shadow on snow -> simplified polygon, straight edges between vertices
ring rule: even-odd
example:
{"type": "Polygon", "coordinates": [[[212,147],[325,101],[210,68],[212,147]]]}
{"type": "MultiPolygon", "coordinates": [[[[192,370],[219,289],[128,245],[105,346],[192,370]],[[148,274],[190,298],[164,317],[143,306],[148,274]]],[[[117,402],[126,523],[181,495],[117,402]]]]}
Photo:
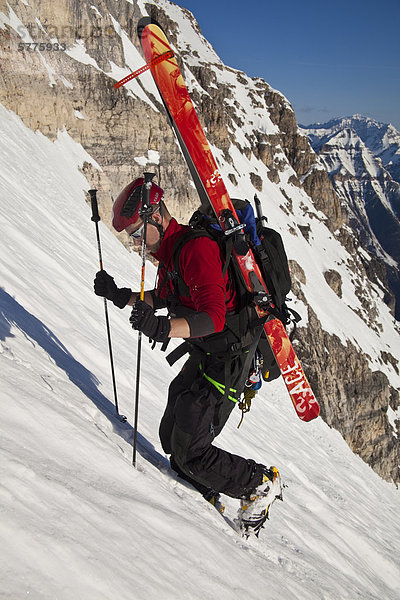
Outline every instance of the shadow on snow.
{"type": "MultiPolygon", "coordinates": [[[[0,286],[0,340],[4,342],[8,338],[16,337],[11,331],[12,326],[17,327],[25,337],[37,343],[54,361],[57,366],[65,372],[71,382],[82,391],[109,420],[114,431],[127,441],[133,439],[133,428],[128,422],[122,423],[118,418],[114,404],[98,390],[99,380],[86,367],[76,360],[62,343],[47,326],[20,304],[0,286]]],[[[153,445],[143,436],[138,431],[137,438],[137,445],[139,453],[156,468],[169,468],[169,461],[155,449],[153,445]]]]}

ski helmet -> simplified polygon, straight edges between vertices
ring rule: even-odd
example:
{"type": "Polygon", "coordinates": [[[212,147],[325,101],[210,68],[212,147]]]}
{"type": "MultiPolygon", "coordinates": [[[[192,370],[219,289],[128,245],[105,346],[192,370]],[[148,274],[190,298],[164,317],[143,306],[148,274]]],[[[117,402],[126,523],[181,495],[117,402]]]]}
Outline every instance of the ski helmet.
{"type": "MultiPolygon", "coordinates": [[[[128,184],[119,194],[113,205],[113,212],[112,225],[119,233],[130,225],[135,223],[139,218],[139,214],[141,203],[142,186],[145,178],[141,177],[128,184]]],[[[164,190],[152,182],[150,196],[150,205],[154,207],[152,212],[155,212],[164,196],[164,190]]]]}

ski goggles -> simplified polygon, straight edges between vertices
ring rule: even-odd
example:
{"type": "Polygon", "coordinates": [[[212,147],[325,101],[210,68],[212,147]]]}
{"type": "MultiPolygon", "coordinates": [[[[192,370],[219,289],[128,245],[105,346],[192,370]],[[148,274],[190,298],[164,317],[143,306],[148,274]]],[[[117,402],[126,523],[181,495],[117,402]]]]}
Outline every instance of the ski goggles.
{"type": "MultiPolygon", "coordinates": [[[[144,222],[141,227],[135,231],[127,235],[133,239],[137,240],[143,237],[144,233],[144,222]]],[[[158,227],[157,223],[156,223],[150,218],[147,224],[151,224],[157,227],[158,227]]],[[[160,210],[159,206],[155,208],[151,214],[151,216],[153,215],[160,210]]]]}
{"type": "Polygon", "coordinates": [[[143,236],[144,230],[144,223],[140,228],[133,232],[129,234],[129,238],[130,237],[134,239],[139,239],[143,236]]]}

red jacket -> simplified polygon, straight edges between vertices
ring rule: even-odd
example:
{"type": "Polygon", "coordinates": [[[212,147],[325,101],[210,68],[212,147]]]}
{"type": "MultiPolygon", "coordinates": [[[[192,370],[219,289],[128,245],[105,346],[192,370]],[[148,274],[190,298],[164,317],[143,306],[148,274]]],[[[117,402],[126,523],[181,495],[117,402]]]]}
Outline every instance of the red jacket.
{"type": "MultiPolygon", "coordinates": [[[[198,237],[189,241],[183,246],[179,256],[180,273],[190,292],[190,297],[179,296],[179,303],[183,306],[198,312],[207,313],[214,325],[214,332],[220,331],[224,328],[226,312],[233,312],[236,306],[236,297],[232,282],[226,272],[224,279],[221,272],[223,267],[218,243],[207,237],[198,237]]],[[[178,240],[191,227],[179,224],[173,217],[166,230],[159,249],[154,256],[160,262],[157,292],[160,298],[164,299],[174,293],[174,283],[170,280],[165,281],[166,272],[173,272],[172,255],[174,247],[178,240]]]]}

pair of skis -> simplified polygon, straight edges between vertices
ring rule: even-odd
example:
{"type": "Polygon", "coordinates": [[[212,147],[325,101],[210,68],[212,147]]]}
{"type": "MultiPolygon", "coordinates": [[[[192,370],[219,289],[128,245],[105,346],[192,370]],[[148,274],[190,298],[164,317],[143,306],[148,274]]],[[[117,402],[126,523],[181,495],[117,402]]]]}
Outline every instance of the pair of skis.
{"type": "MultiPolygon", "coordinates": [[[[138,34],[147,64],[116,84],[116,88],[149,68],[163,102],[172,127],[176,135],[202,203],[206,206],[209,202],[227,235],[236,228],[239,221],[190,97],[173,51],[161,26],[151,18],[147,17],[141,19],[138,25],[138,34]]],[[[263,308],[262,299],[269,296],[267,288],[251,249],[244,254],[234,248],[233,255],[239,266],[245,284],[250,293],[262,301],[255,306],[259,317],[267,320],[264,326],[265,332],[282,374],[283,379],[297,414],[302,421],[309,421],[319,416],[319,406],[282,322],[263,308]]]]}

